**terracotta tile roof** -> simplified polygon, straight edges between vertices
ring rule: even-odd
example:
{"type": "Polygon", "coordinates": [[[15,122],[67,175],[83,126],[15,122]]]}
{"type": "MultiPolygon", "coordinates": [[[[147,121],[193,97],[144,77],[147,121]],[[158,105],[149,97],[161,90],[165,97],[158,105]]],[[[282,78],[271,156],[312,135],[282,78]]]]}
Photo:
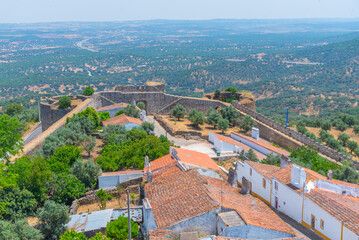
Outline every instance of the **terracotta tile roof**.
{"type": "Polygon", "coordinates": [[[295,235],[294,231],[276,214],[264,203],[260,200],[250,195],[244,195],[240,194],[238,188],[231,187],[227,182],[220,180],[208,177],[204,177],[208,183],[206,186],[212,197],[220,203],[222,203],[223,207],[235,210],[248,225],[251,225],[291,234],[295,235]]]}
{"type": "Polygon", "coordinates": [[[190,218],[209,212],[218,208],[218,203],[210,197],[204,185],[205,181],[195,169],[184,171],[182,171],[165,176],[157,176],[152,182],[145,185],[146,196],[151,205],[154,218],[158,228],[167,228],[190,218]]]}
{"type": "Polygon", "coordinates": [[[201,167],[207,168],[209,169],[221,171],[221,170],[218,166],[213,159],[210,158],[207,154],[194,151],[190,150],[173,147],[171,148],[176,150],[179,158],[180,158],[181,162],[194,165],[201,167]]]}
{"type": "Polygon", "coordinates": [[[155,229],[157,230],[152,230],[148,231],[149,236],[149,240],[171,240],[175,239],[173,231],[169,230],[159,229],[155,229]]]}
{"type": "Polygon", "coordinates": [[[289,156],[290,154],[290,153],[280,148],[273,146],[272,145],[262,141],[254,139],[254,138],[244,135],[238,133],[232,132],[233,134],[238,136],[242,138],[252,142],[258,145],[271,151],[280,155],[289,156]]]}
{"type": "MultiPolygon", "coordinates": [[[[150,166],[149,168],[152,172],[170,165],[177,162],[177,160],[172,158],[172,154],[168,154],[164,156],[155,160],[150,162],[150,166]]],[[[144,171],[147,172],[148,168],[145,168],[144,171]]]]}
{"type": "MultiPolygon", "coordinates": [[[[232,138],[225,136],[214,133],[213,133],[218,139],[224,142],[237,146],[241,148],[245,151],[248,152],[251,148],[248,146],[232,138]]],[[[259,160],[262,160],[267,158],[267,156],[261,153],[254,149],[252,149],[256,155],[259,160]]]]}
{"type": "Polygon", "coordinates": [[[280,169],[280,167],[272,165],[266,164],[250,161],[244,161],[251,166],[262,175],[269,180],[271,180],[272,176],[274,176],[276,172],[278,172],[280,169]]]}
{"type": "Polygon", "coordinates": [[[96,110],[98,111],[98,112],[111,110],[113,109],[124,108],[130,104],[126,103],[123,103],[123,102],[121,103],[117,103],[112,105],[104,106],[96,110]]]}
{"type": "MultiPolygon", "coordinates": [[[[252,239],[247,239],[237,238],[231,237],[219,236],[215,236],[215,238],[213,239],[218,240],[250,240],[252,239]]],[[[276,238],[276,240],[305,240],[304,238],[298,237],[293,237],[289,238],[281,238],[283,239],[276,238]]]]}
{"type": "Polygon", "coordinates": [[[111,176],[120,175],[133,174],[137,174],[144,173],[144,171],[142,170],[126,170],[124,171],[108,172],[104,172],[99,176],[111,176]]]}
{"type": "Polygon", "coordinates": [[[356,234],[359,234],[359,198],[335,193],[321,189],[315,188],[309,191],[311,192],[305,194],[308,198],[325,211],[327,212],[338,220],[342,222],[345,226],[356,234]]]}
{"type": "Polygon", "coordinates": [[[132,123],[140,125],[142,124],[142,121],[140,119],[127,116],[124,114],[122,114],[115,117],[109,119],[102,122],[105,127],[111,124],[113,125],[115,124],[124,125],[128,123],[132,123]]]}
{"type": "MultiPolygon", "coordinates": [[[[329,180],[324,176],[312,170],[306,168],[302,168],[305,170],[306,174],[306,183],[310,182],[309,181],[313,182],[318,180],[319,179],[324,180],[328,182],[340,185],[342,185],[357,188],[359,188],[359,185],[338,180],[335,179],[329,180]]],[[[291,185],[291,168],[292,164],[283,168],[276,172],[275,172],[273,176],[279,181],[284,184],[287,185],[293,189],[300,193],[302,193],[302,189],[299,189],[291,185]]]]}

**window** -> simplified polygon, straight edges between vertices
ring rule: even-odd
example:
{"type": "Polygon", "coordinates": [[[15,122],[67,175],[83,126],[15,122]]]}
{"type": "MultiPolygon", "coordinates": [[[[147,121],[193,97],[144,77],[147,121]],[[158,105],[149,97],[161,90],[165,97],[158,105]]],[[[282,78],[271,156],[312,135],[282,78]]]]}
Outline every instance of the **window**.
{"type": "Polygon", "coordinates": [[[324,222],[321,218],[320,223],[320,228],[324,230],[324,222]]]}
{"type": "Polygon", "coordinates": [[[275,185],[275,190],[278,190],[278,183],[276,181],[275,183],[274,187],[275,185]]]}
{"type": "Polygon", "coordinates": [[[262,185],[265,190],[266,187],[266,181],[264,177],[262,180],[262,185]]]}
{"type": "Polygon", "coordinates": [[[250,176],[252,176],[252,168],[250,168],[250,176]]]}

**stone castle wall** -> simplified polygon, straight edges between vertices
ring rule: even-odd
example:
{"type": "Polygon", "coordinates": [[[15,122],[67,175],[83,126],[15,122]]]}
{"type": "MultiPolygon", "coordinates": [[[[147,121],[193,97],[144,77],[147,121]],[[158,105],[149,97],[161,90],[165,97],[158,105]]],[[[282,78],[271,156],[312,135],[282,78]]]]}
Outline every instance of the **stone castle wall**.
{"type": "Polygon", "coordinates": [[[292,138],[299,142],[311,147],[315,149],[319,152],[339,162],[346,161],[353,162],[357,169],[359,169],[359,163],[353,160],[349,157],[342,154],[322,144],[317,142],[303,134],[296,131],[292,129],[286,127],[278,123],[259,113],[258,113],[247,107],[238,103],[237,101],[233,101],[232,104],[233,106],[242,112],[251,116],[258,121],[258,127],[260,130],[260,135],[267,139],[276,143],[282,146],[287,147],[294,148],[300,146],[289,138],[292,138]],[[287,138],[280,136],[273,131],[273,129],[289,137],[287,138]]]}
{"type": "Polygon", "coordinates": [[[157,84],[155,85],[144,85],[140,86],[126,85],[115,86],[115,91],[126,92],[164,92],[165,90],[165,85],[163,84],[157,84]]]}
{"type": "MultiPolygon", "coordinates": [[[[101,107],[121,102],[130,103],[142,101],[146,104],[146,108],[147,114],[168,114],[177,103],[183,105],[186,109],[188,111],[193,108],[199,111],[205,112],[211,107],[215,109],[222,108],[230,104],[214,100],[177,96],[164,93],[160,91],[152,92],[130,92],[108,91],[98,92],[91,96],[92,100],[88,105],[97,109],[101,107]]],[[[295,148],[299,147],[301,143],[312,147],[321,153],[339,162],[346,160],[353,162],[359,169],[359,163],[344,155],[320,143],[318,143],[306,136],[292,129],[287,128],[263,115],[256,112],[252,108],[251,104],[247,105],[239,104],[238,101],[232,101],[232,106],[233,106],[240,111],[251,116],[257,120],[257,126],[260,130],[261,136],[281,146],[289,148],[295,148]]],[[[51,104],[42,104],[41,112],[42,110],[41,118],[43,126],[50,126],[68,112],[63,112],[50,108],[51,104]]],[[[133,89],[127,86],[126,85],[124,89],[133,89]]],[[[143,86],[149,88],[153,86],[143,86]]],[[[139,87],[134,87],[135,91],[137,89],[139,87]]],[[[118,89],[124,86],[119,86],[118,89]]]]}

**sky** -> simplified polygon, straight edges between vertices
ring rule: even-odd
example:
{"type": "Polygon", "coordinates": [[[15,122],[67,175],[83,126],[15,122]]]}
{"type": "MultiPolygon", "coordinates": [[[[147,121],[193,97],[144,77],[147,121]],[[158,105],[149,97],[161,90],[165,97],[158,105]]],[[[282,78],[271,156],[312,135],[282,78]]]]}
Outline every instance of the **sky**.
{"type": "Polygon", "coordinates": [[[359,0],[125,0],[19,0],[0,0],[0,23],[22,23],[45,22],[72,21],[119,21],[138,20],[161,19],[174,19],[195,20],[218,19],[254,19],[309,18],[359,18],[359,0]]]}

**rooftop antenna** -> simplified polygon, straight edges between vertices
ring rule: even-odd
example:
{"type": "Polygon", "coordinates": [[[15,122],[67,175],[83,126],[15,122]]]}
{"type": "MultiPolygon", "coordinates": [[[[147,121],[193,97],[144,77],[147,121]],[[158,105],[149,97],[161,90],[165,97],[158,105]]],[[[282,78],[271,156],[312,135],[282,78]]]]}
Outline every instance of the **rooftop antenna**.
{"type": "Polygon", "coordinates": [[[289,108],[287,108],[286,118],[286,122],[285,127],[288,128],[289,124],[289,108]]]}

